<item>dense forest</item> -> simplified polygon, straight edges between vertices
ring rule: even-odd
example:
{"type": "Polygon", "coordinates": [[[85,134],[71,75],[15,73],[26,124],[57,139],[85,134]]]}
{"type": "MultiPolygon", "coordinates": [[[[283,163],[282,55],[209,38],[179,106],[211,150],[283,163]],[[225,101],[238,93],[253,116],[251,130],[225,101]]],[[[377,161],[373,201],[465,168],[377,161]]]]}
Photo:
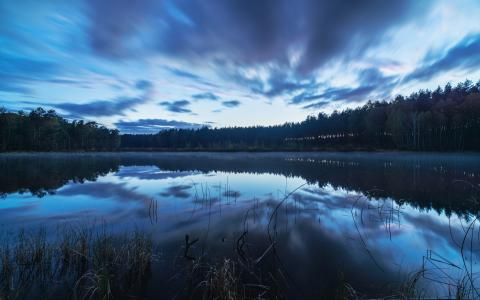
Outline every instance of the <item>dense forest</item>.
{"type": "Polygon", "coordinates": [[[51,110],[47,111],[41,108],[36,109],[27,114],[21,110],[17,113],[7,112],[4,108],[0,108],[0,151],[62,151],[85,150],[114,150],[118,148],[120,143],[120,138],[118,130],[108,129],[94,122],[74,121],[70,122],[58,115],[55,111],[51,110]]]}
{"type": "Polygon", "coordinates": [[[308,117],[305,121],[298,123],[286,123],[282,125],[265,127],[242,127],[189,129],[175,130],[165,130],[153,135],[123,135],[121,145],[125,148],[192,149],[245,149],[285,149],[384,149],[449,151],[480,150],[480,80],[476,84],[468,80],[454,87],[450,84],[432,91],[428,90],[421,90],[406,97],[400,95],[390,102],[369,102],[363,106],[355,109],[348,109],[340,112],[336,111],[329,115],[323,113],[308,117]]]}
{"type": "Polygon", "coordinates": [[[433,91],[421,90],[406,97],[399,95],[392,101],[370,101],[360,108],[336,111],[329,115],[321,113],[298,123],[287,123],[275,126],[240,127],[162,130],[156,134],[120,135],[118,131],[109,129],[94,122],[68,121],[51,110],[47,111],[41,108],[32,111],[28,114],[21,111],[17,113],[8,112],[4,109],[0,109],[0,151],[12,151],[25,150],[29,151],[84,150],[134,150],[147,149],[156,150],[267,150],[340,149],[351,150],[358,149],[371,150],[378,149],[393,150],[476,151],[480,150],[480,80],[476,84],[468,80],[453,87],[449,84],[433,91]]]}

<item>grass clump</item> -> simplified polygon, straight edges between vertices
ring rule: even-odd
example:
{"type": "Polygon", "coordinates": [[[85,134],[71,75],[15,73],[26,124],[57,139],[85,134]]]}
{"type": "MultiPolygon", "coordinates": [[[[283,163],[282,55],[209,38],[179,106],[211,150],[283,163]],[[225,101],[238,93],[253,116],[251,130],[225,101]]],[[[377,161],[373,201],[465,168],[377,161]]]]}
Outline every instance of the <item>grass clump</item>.
{"type": "Polygon", "coordinates": [[[141,294],[149,279],[153,255],[151,238],[147,235],[138,231],[128,234],[116,234],[110,233],[105,230],[85,229],[70,229],[60,233],[54,240],[48,240],[45,229],[29,233],[21,230],[15,242],[3,244],[0,248],[0,299],[17,299],[36,298],[51,299],[62,298],[85,299],[113,299],[135,297],[141,294]]]}
{"type": "Polygon", "coordinates": [[[229,300],[244,299],[242,291],[242,285],[236,269],[236,264],[232,261],[228,259],[224,259],[221,263],[212,265],[209,269],[205,277],[205,281],[202,283],[205,285],[204,292],[204,299],[222,299],[229,300]]]}

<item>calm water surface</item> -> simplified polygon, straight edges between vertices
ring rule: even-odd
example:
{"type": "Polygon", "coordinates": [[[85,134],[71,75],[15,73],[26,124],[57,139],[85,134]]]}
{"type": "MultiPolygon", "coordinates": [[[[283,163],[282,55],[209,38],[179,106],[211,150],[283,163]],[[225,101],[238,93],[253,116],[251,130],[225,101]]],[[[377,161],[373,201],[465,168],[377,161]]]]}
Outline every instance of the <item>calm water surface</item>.
{"type": "Polygon", "coordinates": [[[479,208],[480,156],[476,154],[348,153],[154,153],[88,153],[80,154],[0,154],[0,227],[3,239],[12,236],[20,228],[79,226],[83,224],[104,223],[115,232],[137,228],[152,234],[161,253],[150,281],[151,285],[147,294],[173,297],[181,284],[175,277],[175,262],[182,250],[185,234],[200,240],[192,249],[192,255],[219,258],[233,256],[236,242],[245,231],[248,253],[256,258],[268,249],[272,235],[276,240],[277,265],[273,266],[265,258],[265,268],[280,269],[286,282],[286,293],[292,298],[328,298],[334,294],[340,283],[347,283],[360,293],[372,296],[384,295],[422,270],[421,286],[430,297],[448,296],[454,284],[463,279],[471,286],[477,287],[478,257],[480,253],[480,235],[476,218],[479,208]]]}

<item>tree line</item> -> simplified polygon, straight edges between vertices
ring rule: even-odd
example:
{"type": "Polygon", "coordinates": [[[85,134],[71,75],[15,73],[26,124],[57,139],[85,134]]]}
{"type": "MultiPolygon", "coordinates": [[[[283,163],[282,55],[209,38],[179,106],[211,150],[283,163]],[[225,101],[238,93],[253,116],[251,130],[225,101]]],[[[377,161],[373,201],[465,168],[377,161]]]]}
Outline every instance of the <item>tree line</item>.
{"type": "Polygon", "coordinates": [[[0,151],[63,151],[86,150],[113,150],[118,148],[120,144],[120,138],[119,131],[115,129],[109,129],[95,122],[73,121],[71,122],[58,115],[53,109],[47,111],[42,108],[38,108],[28,113],[21,111],[15,113],[9,112],[4,108],[0,108],[0,151]]]}
{"type": "Polygon", "coordinates": [[[221,150],[276,149],[382,149],[451,151],[480,150],[480,80],[475,85],[470,79],[453,87],[449,82],[444,88],[439,87],[433,91],[421,90],[407,97],[400,95],[390,102],[383,101],[369,102],[362,107],[340,111],[335,111],[331,114],[320,113],[316,116],[311,116],[299,123],[286,123],[282,125],[274,126],[238,127],[164,130],[152,135],[122,135],[121,147],[128,148],[189,149],[217,149],[221,150]]]}
{"type": "Polygon", "coordinates": [[[308,117],[302,122],[271,126],[237,127],[163,130],[155,134],[119,134],[118,130],[106,128],[95,122],[69,121],[58,115],[55,111],[38,108],[28,113],[21,111],[14,113],[0,108],[0,151],[49,151],[146,149],[171,150],[181,149],[188,150],[320,150],[324,149],[335,150],[374,149],[428,151],[480,151],[480,80],[475,84],[469,79],[453,87],[450,83],[443,88],[439,87],[433,91],[421,90],[407,97],[400,95],[391,101],[370,101],[361,107],[334,112],[328,115],[324,113],[308,117]]]}

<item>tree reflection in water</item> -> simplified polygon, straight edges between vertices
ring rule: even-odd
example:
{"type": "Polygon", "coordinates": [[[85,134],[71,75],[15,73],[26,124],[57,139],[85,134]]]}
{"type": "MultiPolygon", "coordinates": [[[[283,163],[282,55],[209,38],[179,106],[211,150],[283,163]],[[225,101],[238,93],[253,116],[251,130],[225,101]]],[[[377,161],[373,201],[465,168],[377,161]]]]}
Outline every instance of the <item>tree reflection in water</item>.
{"type": "Polygon", "coordinates": [[[175,273],[180,278],[187,278],[186,269],[171,265],[172,260],[179,264],[179,249],[184,246],[183,237],[188,234],[192,240],[199,239],[189,250],[189,255],[196,258],[199,266],[218,266],[221,270],[244,269],[263,279],[255,284],[269,286],[290,297],[334,297],[344,287],[370,296],[384,296],[394,291],[412,295],[405,283],[419,280],[429,295],[445,295],[461,285],[465,293],[475,294],[478,253],[478,187],[480,175],[480,159],[473,155],[389,153],[239,153],[83,153],[79,154],[4,154],[0,156],[0,191],[5,199],[0,202],[0,215],[5,226],[47,221],[64,222],[83,221],[88,214],[104,219],[121,229],[139,227],[150,232],[162,253],[162,260],[157,262],[149,294],[173,295],[184,287],[179,281],[168,281],[175,273]]]}

